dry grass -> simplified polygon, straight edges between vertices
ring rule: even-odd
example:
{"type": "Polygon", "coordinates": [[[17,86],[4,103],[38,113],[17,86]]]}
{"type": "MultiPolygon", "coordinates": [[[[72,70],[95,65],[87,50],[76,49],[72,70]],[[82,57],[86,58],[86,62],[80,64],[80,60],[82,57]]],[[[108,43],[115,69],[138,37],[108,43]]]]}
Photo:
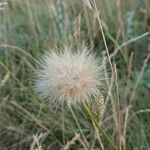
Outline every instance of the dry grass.
{"type": "Polygon", "coordinates": [[[88,0],[79,1],[59,0],[54,1],[50,0],[27,0],[23,1],[19,0],[11,0],[6,2],[7,1],[0,1],[0,149],[4,150],[11,149],[55,149],[112,149],[116,146],[118,150],[133,149],[149,149],[150,131],[150,127],[149,110],[150,106],[149,97],[149,84],[150,80],[149,75],[150,71],[149,64],[150,55],[149,36],[149,7],[150,5],[149,0],[142,1],[116,0],[109,1],[88,0]],[[108,58],[104,62],[108,67],[104,68],[106,80],[105,107],[103,116],[99,122],[99,117],[94,117],[90,107],[83,106],[84,108],[78,106],[67,109],[67,107],[58,107],[57,112],[54,110],[53,106],[45,104],[37,100],[37,97],[33,90],[34,80],[33,76],[36,64],[38,64],[40,55],[51,49],[56,47],[61,49],[66,45],[71,45],[73,51],[80,49],[83,43],[89,46],[96,53],[97,58],[101,59],[101,53],[108,58]],[[106,70],[110,69],[109,74],[106,70]]]}

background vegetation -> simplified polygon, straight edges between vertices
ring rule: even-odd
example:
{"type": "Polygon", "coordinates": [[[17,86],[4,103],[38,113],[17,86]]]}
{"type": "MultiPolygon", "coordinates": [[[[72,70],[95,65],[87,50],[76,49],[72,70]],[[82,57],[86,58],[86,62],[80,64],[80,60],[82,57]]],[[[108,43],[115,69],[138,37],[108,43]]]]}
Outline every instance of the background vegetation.
{"type": "Polygon", "coordinates": [[[101,54],[108,56],[108,51],[111,59],[112,66],[110,66],[110,78],[107,82],[107,88],[105,96],[105,111],[101,122],[104,127],[105,131],[113,142],[119,149],[138,150],[148,150],[150,147],[150,119],[149,115],[150,111],[150,68],[149,64],[150,50],[150,36],[149,32],[150,24],[150,0],[91,0],[90,4],[88,0],[18,0],[10,0],[6,1],[2,0],[0,2],[0,150],[23,150],[39,148],[50,150],[65,149],[86,149],[86,141],[91,149],[99,149],[103,147],[106,149],[112,149],[111,145],[108,143],[101,133],[95,134],[90,120],[83,110],[79,107],[73,108],[78,125],[70,111],[71,110],[58,108],[57,114],[51,106],[41,103],[37,98],[32,88],[34,84],[33,79],[34,68],[40,54],[43,54],[45,51],[55,47],[61,48],[65,45],[72,45],[73,49],[79,47],[84,43],[89,45],[98,56],[101,54]],[[103,40],[106,40],[106,46],[103,40]]]}

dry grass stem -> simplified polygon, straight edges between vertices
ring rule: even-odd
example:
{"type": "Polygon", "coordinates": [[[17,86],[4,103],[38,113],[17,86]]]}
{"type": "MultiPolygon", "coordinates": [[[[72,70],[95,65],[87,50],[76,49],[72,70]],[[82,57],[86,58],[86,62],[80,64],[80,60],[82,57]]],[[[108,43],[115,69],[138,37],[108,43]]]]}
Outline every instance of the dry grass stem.
{"type": "Polygon", "coordinates": [[[78,139],[79,141],[80,135],[80,134],[75,133],[75,135],[72,139],[72,140],[67,142],[67,143],[63,148],[62,150],[69,150],[69,147],[74,144],[78,139]]]}

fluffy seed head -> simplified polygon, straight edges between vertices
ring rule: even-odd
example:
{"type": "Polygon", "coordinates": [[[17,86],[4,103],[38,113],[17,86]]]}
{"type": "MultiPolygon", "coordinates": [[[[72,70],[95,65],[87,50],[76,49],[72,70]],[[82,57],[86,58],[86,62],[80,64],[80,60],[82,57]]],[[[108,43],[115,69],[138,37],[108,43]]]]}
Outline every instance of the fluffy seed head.
{"type": "Polygon", "coordinates": [[[65,101],[68,105],[87,102],[92,102],[92,103],[97,99],[98,99],[101,94],[101,90],[103,86],[104,74],[103,72],[104,66],[101,60],[96,59],[95,55],[88,51],[85,47],[84,50],[75,52],[68,51],[66,50],[63,52],[54,51],[48,52],[42,57],[41,65],[38,70],[37,68],[36,76],[36,80],[35,89],[41,99],[46,100],[55,104],[55,105],[61,103],[65,101]]]}

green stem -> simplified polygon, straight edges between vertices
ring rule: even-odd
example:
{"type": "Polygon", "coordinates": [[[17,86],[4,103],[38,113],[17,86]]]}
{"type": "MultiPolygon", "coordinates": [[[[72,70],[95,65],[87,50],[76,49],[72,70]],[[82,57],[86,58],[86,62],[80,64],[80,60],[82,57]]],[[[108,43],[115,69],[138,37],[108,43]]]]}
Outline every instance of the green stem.
{"type": "Polygon", "coordinates": [[[98,123],[91,112],[87,105],[84,103],[84,106],[87,112],[90,117],[94,127],[95,125],[105,137],[109,143],[110,143],[114,150],[117,150],[117,148],[113,143],[109,137],[107,135],[102,127],[101,126],[100,127],[98,123]]]}
{"type": "Polygon", "coordinates": [[[87,150],[89,146],[87,141],[81,128],[79,123],[73,110],[71,106],[70,105],[70,109],[76,123],[79,129],[82,136],[84,140],[85,145],[87,148],[87,150]]]}

